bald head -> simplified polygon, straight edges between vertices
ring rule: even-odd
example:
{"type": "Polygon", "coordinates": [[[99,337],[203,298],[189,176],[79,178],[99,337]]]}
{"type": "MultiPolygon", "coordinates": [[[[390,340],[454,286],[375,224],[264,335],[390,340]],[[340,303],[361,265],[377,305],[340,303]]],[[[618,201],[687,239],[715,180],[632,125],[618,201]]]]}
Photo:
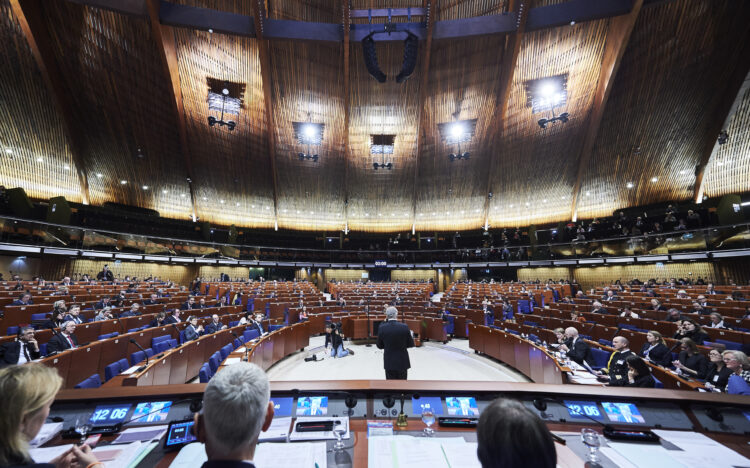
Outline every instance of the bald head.
{"type": "Polygon", "coordinates": [[[615,350],[620,351],[627,349],[629,344],[629,340],[626,338],[622,336],[616,336],[612,341],[615,350]]]}
{"type": "Polygon", "coordinates": [[[565,331],[565,336],[572,339],[576,338],[579,334],[577,329],[573,327],[567,327],[565,331]]]}

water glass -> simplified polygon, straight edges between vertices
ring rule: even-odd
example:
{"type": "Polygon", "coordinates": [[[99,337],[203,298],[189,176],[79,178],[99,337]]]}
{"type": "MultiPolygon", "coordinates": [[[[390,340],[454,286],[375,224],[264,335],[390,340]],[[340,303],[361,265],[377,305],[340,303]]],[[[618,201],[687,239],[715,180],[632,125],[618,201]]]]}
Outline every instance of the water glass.
{"type": "Polygon", "coordinates": [[[597,452],[601,444],[601,440],[599,434],[594,430],[589,428],[585,428],[581,430],[581,435],[582,441],[589,449],[589,453],[587,457],[587,461],[598,464],[599,460],[597,452]]]}
{"type": "Polygon", "coordinates": [[[92,427],[91,423],[89,421],[89,416],[79,416],[76,420],[75,426],[75,430],[81,435],[80,444],[83,444],[85,441],[88,433],[91,431],[92,427]]]}
{"type": "Polygon", "coordinates": [[[422,412],[421,417],[422,421],[426,426],[423,432],[424,436],[429,437],[434,436],[434,430],[430,428],[435,421],[435,416],[431,408],[425,408],[422,412]]]}
{"type": "Polygon", "coordinates": [[[343,436],[345,435],[347,431],[343,424],[336,425],[333,430],[333,433],[336,438],[336,442],[334,444],[333,449],[337,451],[343,450],[345,448],[345,444],[343,440],[343,436]]]}

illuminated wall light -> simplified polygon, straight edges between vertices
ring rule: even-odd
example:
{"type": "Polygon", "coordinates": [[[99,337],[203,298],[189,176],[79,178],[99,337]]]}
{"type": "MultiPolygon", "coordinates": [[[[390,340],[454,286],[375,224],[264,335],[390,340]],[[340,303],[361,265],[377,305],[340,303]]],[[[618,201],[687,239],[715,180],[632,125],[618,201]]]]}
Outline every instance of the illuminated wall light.
{"type": "Polygon", "coordinates": [[[181,195],[180,193],[180,197],[184,198],[185,196],[186,198],[186,194],[182,193],[181,195]]]}
{"type": "Polygon", "coordinates": [[[365,213],[364,216],[367,217],[369,216],[369,213],[365,213]]]}
{"type": "Polygon", "coordinates": [[[270,207],[268,206],[265,207],[266,210],[270,210],[270,207]]]}
{"type": "Polygon", "coordinates": [[[683,175],[687,172],[684,170],[682,170],[678,172],[682,175],[683,175]]]}
{"type": "Polygon", "coordinates": [[[590,192],[588,191],[586,191],[585,194],[586,196],[590,196],[590,192]]]}
{"type": "Polygon", "coordinates": [[[206,201],[207,199],[207,197],[202,197],[202,200],[206,201]]]}
{"type": "Polygon", "coordinates": [[[5,151],[7,154],[11,154],[13,153],[12,149],[8,148],[6,148],[5,151]]]}
{"type": "Polygon", "coordinates": [[[651,180],[652,183],[654,183],[658,182],[658,178],[656,177],[652,177],[651,180]]]}
{"type": "Polygon", "coordinates": [[[168,190],[164,189],[162,191],[163,194],[167,194],[168,192],[168,190]]]}
{"type": "Polygon", "coordinates": [[[66,164],[65,166],[64,164],[64,169],[66,170],[70,170],[70,166],[66,164]]]}
{"type": "Polygon", "coordinates": [[[718,166],[722,166],[725,164],[722,162],[717,162],[716,165],[718,166]]]}
{"type": "Polygon", "coordinates": [[[544,198],[543,203],[547,203],[548,201],[549,200],[545,199],[544,198]]]}
{"type": "Polygon", "coordinates": [[[42,161],[43,163],[43,159],[42,157],[38,157],[36,160],[36,161],[41,163],[42,161]]]}
{"type": "Polygon", "coordinates": [[[220,202],[222,204],[226,203],[225,202],[225,200],[221,199],[220,202]]]}
{"type": "Polygon", "coordinates": [[[122,180],[120,181],[121,185],[123,185],[127,184],[127,181],[126,180],[122,180]]]}
{"type": "Polygon", "coordinates": [[[514,206],[515,205],[511,204],[510,203],[509,208],[513,208],[514,206]]]}
{"type": "Polygon", "coordinates": [[[236,206],[239,207],[240,205],[239,201],[238,203],[237,201],[236,206]]]}
{"type": "Polygon", "coordinates": [[[149,188],[149,186],[145,185],[143,186],[142,187],[143,190],[148,190],[149,188]]]}
{"type": "Polygon", "coordinates": [[[96,173],[96,177],[98,178],[102,178],[104,176],[100,173],[96,173]]]}
{"type": "Polygon", "coordinates": [[[634,184],[632,182],[628,182],[626,185],[627,188],[630,189],[634,187],[634,184]]]}

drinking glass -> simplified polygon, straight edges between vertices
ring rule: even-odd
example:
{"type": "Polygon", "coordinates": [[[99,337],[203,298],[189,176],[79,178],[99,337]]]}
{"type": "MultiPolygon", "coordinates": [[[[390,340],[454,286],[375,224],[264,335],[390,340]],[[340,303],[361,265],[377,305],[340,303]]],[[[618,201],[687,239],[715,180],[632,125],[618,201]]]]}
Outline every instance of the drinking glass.
{"type": "Polygon", "coordinates": [[[91,423],[89,421],[89,416],[80,416],[76,418],[75,429],[81,436],[80,443],[81,445],[85,442],[87,434],[91,431],[92,427],[91,423]]]}
{"type": "Polygon", "coordinates": [[[333,432],[334,436],[336,437],[336,441],[333,447],[334,450],[339,451],[345,449],[345,444],[342,438],[346,433],[346,427],[343,426],[343,423],[334,427],[333,432]]]}
{"type": "Polygon", "coordinates": [[[598,463],[599,459],[597,455],[597,452],[601,444],[600,435],[594,430],[589,428],[585,428],[581,430],[581,435],[582,441],[589,449],[589,453],[587,457],[587,461],[594,463],[598,463]]]}
{"type": "Polygon", "coordinates": [[[421,417],[422,421],[426,426],[423,431],[424,436],[429,437],[433,436],[434,430],[430,428],[435,421],[435,416],[431,408],[425,408],[422,412],[421,417]]]}

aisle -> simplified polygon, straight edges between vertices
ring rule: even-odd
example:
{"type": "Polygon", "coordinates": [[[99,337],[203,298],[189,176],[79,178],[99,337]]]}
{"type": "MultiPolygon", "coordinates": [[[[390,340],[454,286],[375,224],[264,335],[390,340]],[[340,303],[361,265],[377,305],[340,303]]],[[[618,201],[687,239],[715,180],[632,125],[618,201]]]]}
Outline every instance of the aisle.
{"type": "MultiPolygon", "coordinates": [[[[524,382],[529,381],[525,376],[506,366],[474,354],[468,347],[468,340],[450,340],[447,345],[429,342],[420,348],[413,348],[409,350],[412,367],[409,371],[409,380],[485,381],[524,382]]],[[[355,351],[354,355],[336,359],[324,355],[323,349],[324,337],[312,337],[306,351],[286,358],[267,371],[271,381],[339,380],[384,379],[383,360],[383,352],[374,345],[370,347],[362,345],[346,345],[355,351]],[[305,362],[304,358],[310,355],[314,350],[319,358],[324,357],[323,361],[305,362]]]]}

